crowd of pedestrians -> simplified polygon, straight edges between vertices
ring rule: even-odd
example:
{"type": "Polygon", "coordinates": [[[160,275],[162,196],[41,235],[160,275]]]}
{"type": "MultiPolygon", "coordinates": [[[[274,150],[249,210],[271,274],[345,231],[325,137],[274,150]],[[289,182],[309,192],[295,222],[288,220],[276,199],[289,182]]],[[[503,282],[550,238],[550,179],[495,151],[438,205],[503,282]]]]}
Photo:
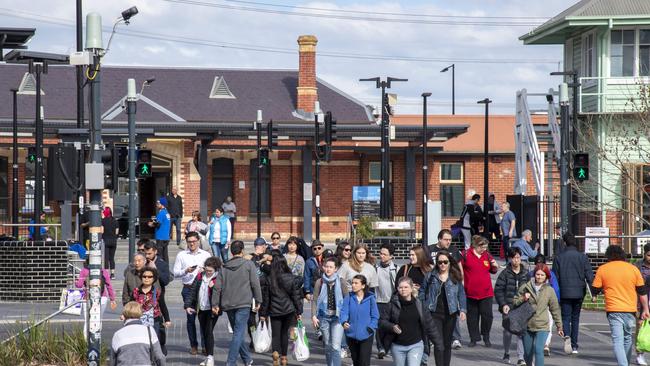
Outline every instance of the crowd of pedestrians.
{"type": "MultiPolygon", "coordinates": [[[[614,352],[618,365],[629,365],[633,356],[635,331],[649,316],[647,283],[650,278],[650,245],[644,246],[644,259],[632,266],[621,246],[610,245],[605,253],[607,260],[594,275],[589,259],[577,249],[575,237],[569,232],[562,236],[562,251],[554,256],[550,266],[533,241],[531,230],[524,230],[520,239],[508,246],[516,231],[507,203],[499,207],[491,196],[486,209],[489,214],[498,211],[506,215],[493,223],[502,229],[499,237],[492,231],[492,239],[501,240],[506,264],[499,266],[488,250],[489,240],[483,236],[471,235],[468,247],[452,245],[452,231],[440,230],[437,243],[429,246],[415,245],[408,250],[408,262],[401,266],[394,262],[395,248],[391,243],[382,243],[376,259],[367,245],[340,241],[333,253],[316,239],[309,246],[300,238],[291,236],[282,244],[280,233],[272,233],[270,242],[257,237],[250,252],[246,254],[243,241],[232,239],[232,222],[220,206],[206,224],[196,212],[185,228],[185,248],[178,253],[172,267],[160,252],[165,249],[164,240],[142,240],[138,242],[138,252],[124,272],[122,296],[124,327],[134,331],[115,333],[112,352],[116,361],[145,348],[153,347],[151,363],[164,364],[166,353],[166,329],[171,321],[165,299],[165,288],[173,278],[181,281],[190,354],[204,354],[202,365],[214,366],[214,326],[225,312],[232,335],[226,365],[235,365],[239,359],[246,365],[252,365],[253,331],[261,323],[271,324],[270,352],[275,366],[289,364],[290,341],[295,338],[293,331],[303,320],[304,303],[309,301],[310,317],[317,338],[323,342],[327,366],[339,366],[343,358],[350,357],[354,366],[370,365],[372,357],[392,359],[394,365],[427,365],[432,358],[437,366],[450,366],[453,350],[463,347],[459,329],[465,321],[469,335],[466,347],[492,347],[493,303],[503,319],[503,363],[542,366],[550,353],[550,339],[555,332],[563,339],[564,353],[579,355],[580,312],[587,293],[593,299],[603,292],[614,352]],[[206,239],[212,252],[201,249],[201,241],[206,239]],[[510,357],[513,342],[516,346],[516,363],[510,357]]],[[[110,302],[114,309],[116,295],[110,283],[112,265],[108,262],[102,274],[103,308],[110,302]]],[[[470,218],[482,210],[476,196],[465,208],[470,218]]],[[[167,201],[164,197],[158,201],[160,222],[170,215],[165,208],[167,201]]],[[[85,268],[77,284],[80,288],[86,286],[88,272],[85,268]]],[[[642,350],[636,350],[636,364],[646,365],[642,350]]],[[[156,229],[170,231],[170,226],[153,224],[156,229]]]]}

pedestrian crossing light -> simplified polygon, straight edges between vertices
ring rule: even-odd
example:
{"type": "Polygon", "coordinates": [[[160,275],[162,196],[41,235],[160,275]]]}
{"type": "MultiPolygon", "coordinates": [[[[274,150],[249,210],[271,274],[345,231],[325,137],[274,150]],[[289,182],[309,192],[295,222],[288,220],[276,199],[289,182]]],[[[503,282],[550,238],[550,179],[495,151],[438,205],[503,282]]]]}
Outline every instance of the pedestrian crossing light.
{"type": "Polygon", "coordinates": [[[152,176],[151,150],[139,150],[138,153],[137,165],[136,172],[136,176],[145,178],[152,176]]]}
{"type": "Polygon", "coordinates": [[[261,166],[268,166],[270,165],[269,150],[264,148],[260,150],[260,162],[261,166]]]}
{"type": "Polygon", "coordinates": [[[573,173],[574,177],[577,181],[582,182],[589,179],[589,155],[586,153],[575,153],[574,156],[573,173]]]}
{"type": "Polygon", "coordinates": [[[34,147],[30,147],[28,148],[27,161],[29,163],[35,163],[36,161],[36,150],[34,147]]]}

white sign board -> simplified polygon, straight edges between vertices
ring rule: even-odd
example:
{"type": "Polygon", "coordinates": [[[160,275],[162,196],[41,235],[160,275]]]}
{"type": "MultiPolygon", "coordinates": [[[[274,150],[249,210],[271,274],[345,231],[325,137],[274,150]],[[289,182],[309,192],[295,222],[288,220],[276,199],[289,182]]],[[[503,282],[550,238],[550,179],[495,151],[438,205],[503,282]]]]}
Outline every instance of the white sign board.
{"type": "Polygon", "coordinates": [[[375,230],[413,230],[412,223],[407,221],[405,222],[383,221],[377,221],[372,223],[372,228],[375,230]]]}
{"type": "Polygon", "coordinates": [[[312,201],[312,197],[313,192],[312,183],[303,183],[303,201],[312,201]]]}
{"type": "Polygon", "coordinates": [[[238,182],[238,186],[240,190],[244,190],[246,186],[245,180],[241,180],[238,182]]]}
{"type": "Polygon", "coordinates": [[[606,249],[609,245],[609,228],[605,227],[585,227],[585,253],[604,253],[606,249]]]}
{"type": "Polygon", "coordinates": [[[637,253],[638,255],[642,255],[645,253],[642,253],[644,245],[650,243],[650,236],[640,236],[642,237],[637,237],[637,253]]]}

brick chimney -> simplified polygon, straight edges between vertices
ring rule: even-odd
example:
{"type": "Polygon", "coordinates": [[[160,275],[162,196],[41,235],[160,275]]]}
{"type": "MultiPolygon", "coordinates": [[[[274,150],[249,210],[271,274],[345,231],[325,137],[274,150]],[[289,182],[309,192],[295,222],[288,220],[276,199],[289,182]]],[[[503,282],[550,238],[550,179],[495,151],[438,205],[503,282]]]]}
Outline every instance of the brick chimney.
{"type": "Polygon", "coordinates": [[[298,38],[299,50],[299,62],[297,96],[297,104],[296,109],[309,113],[314,111],[314,104],[318,99],[315,66],[316,68],[316,45],[318,41],[316,37],[312,35],[303,35],[298,38]]]}

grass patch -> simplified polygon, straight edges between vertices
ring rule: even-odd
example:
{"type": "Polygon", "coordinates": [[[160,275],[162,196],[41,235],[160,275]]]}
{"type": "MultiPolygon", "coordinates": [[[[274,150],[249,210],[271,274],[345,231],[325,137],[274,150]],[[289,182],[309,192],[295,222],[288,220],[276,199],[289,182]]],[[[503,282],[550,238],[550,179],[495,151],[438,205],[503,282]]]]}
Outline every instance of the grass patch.
{"type": "MultiPolygon", "coordinates": [[[[87,342],[84,338],[82,327],[78,326],[65,330],[61,327],[54,327],[49,322],[31,329],[28,333],[20,335],[8,342],[0,344],[0,366],[11,365],[29,366],[36,365],[69,366],[86,364],[87,342]]],[[[108,348],[102,343],[101,360],[108,360],[108,348]]]]}

